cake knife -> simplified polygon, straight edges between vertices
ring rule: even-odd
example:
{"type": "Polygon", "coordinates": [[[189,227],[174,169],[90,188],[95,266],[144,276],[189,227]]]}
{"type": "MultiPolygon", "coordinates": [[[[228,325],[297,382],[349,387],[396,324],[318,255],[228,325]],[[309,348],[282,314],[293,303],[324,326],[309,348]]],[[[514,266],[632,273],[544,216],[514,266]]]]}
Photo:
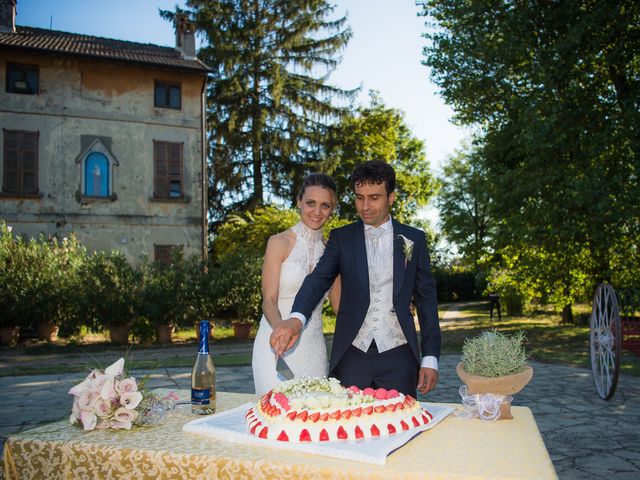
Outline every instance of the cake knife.
{"type": "Polygon", "coordinates": [[[281,381],[290,380],[294,378],[294,374],[293,373],[287,364],[280,355],[277,360],[276,366],[276,370],[281,381]]]}

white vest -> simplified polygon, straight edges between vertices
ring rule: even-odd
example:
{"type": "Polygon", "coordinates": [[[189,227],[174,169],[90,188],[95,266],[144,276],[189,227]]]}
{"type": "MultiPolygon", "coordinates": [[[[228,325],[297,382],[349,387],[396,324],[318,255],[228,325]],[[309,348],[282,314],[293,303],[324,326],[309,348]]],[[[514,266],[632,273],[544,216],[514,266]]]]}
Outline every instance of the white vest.
{"type": "Polygon", "coordinates": [[[406,339],[402,331],[393,306],[393,227],[391,221],[376,228],[365,225],[365,242],[367,254],[369,281],[370,303],[363,323],[352,345],[366,353],[371,343],[375,339],[378,351],[383,352],[407,343],[406,339]]]}

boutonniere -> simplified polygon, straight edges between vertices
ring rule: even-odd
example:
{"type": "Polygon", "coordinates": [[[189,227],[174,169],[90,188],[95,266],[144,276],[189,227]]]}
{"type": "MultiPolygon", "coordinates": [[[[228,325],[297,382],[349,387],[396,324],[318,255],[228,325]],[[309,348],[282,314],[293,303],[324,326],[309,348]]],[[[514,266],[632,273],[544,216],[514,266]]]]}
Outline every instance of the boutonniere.
{"type": "Polygon", "coordinates": [[[401,234],[397,236],[403,241],[403,251],[405,258],[405,267],[411,259],[412,258],[414,242],[405,236],[401,234]]]}

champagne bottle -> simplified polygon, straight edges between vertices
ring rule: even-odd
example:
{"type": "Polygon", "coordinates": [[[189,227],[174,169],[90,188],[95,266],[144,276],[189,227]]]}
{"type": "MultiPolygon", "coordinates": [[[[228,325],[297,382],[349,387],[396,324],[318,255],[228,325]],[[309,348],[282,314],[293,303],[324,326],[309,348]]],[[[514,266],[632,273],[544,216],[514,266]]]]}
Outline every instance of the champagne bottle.
{"type": "Polygon", "coordinates": [[[201,320],[199,326],[199,347],[197,357],[192,371],[191,394],[192,413],[200,415],[206,415],[215,413],[216,407],[215,370],[213,361],[209,351],[209,334],[210,322],[207,320],[201,320]]]}

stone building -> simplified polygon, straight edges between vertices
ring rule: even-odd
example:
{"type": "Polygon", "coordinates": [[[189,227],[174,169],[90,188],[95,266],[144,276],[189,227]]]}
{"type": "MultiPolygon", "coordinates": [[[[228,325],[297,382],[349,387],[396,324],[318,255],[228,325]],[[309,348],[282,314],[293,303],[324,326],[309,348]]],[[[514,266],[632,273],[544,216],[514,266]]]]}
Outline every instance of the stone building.
{"type": "Polygon", "coordinates": [[[120,250],[135,264],[145,255],[157,260],[165,259],[172,248],[181,247],[186,254],[206,254],[207,239],[206,210],[205,93],[208,68],[195,57],[194,25],[183,17],[176,19],[176,47],[172,48],[15,25],[16,0],[0,0],[0,180],[0,218],[13,227],[13,232],[32,236],[41,233],[63,237],[73,231],[89,250],[120,250]]]}

